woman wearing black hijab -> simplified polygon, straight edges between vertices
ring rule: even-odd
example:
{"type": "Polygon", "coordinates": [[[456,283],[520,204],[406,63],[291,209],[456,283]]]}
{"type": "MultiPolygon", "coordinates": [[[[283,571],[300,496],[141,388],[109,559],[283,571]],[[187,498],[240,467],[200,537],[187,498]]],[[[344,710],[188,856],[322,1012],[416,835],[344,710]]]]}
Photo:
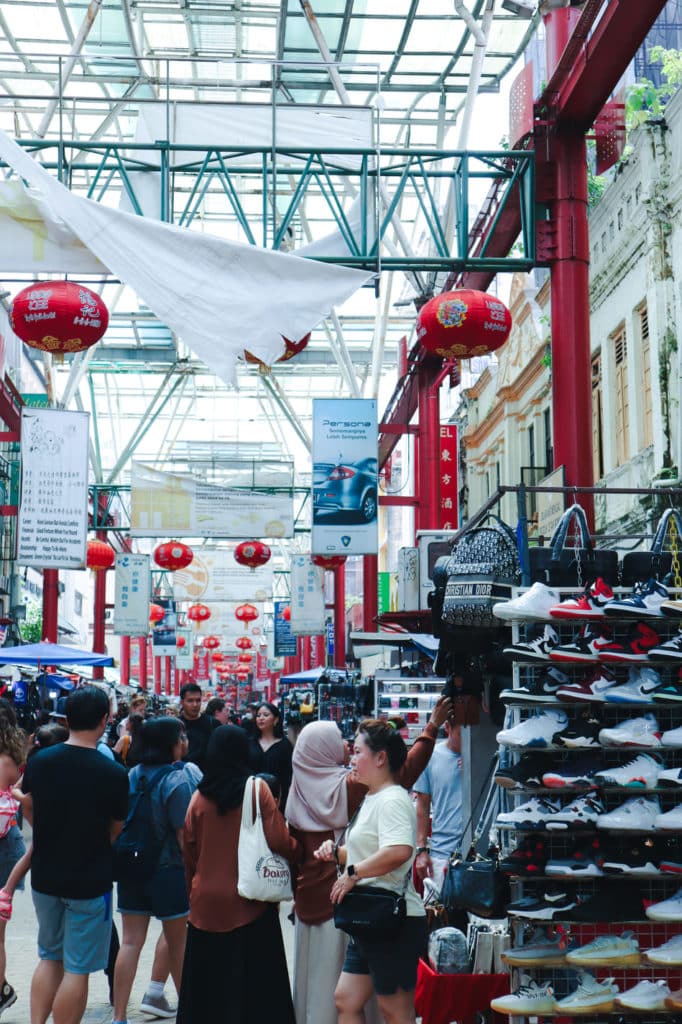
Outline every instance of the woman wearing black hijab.
{"type": "MultiPolygon", "coordinates": [[[[246,900],[237,893],[238,867],[237,854],[244,792],[250,769],[248,737],[241,728],[229,725],[217,727],[209,740],[203,778],[188,808],[184,834],[184,855],[190,906],[187,941],[177,1019],[178,1024],[295,1024],[286,960],[279,922],[278,905],[246,900]]],[[[300,854],[299,844],[290,837],[284,820],[269,789],[260,786],[260,804],[265,836],[270,849],[295,864],[300,854]]]]}

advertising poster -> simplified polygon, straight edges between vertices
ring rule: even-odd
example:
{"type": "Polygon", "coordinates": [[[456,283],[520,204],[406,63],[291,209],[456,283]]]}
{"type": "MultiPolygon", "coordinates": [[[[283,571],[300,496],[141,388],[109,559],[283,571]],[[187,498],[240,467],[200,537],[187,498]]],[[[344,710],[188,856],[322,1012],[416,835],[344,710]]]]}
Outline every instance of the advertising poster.
{"type": "Polygon", "coordinates": [[[192,669],[194,662],[194,653],[192,635],[192,630],[187,627],[178,627],[176,630],[175,664],[177,669],[192,669]],[[179,642],[184,640],[184,643],[179,642]]]}
{"type": "Polygon", "coordinates": [[[309,555],[294,555],[291,561],[291,632],[294,636],[318,634],[324,630],[325,618],[325,605],[323,585],[323,571],[315,565],[309,555]]]}
{"type": "Polygon", "coordinates": [[[22,565],[44,568],[80,569],[85,568],[88,507],[88,450],[89,414],[48,409],[34,409],[23,407],[21,414],[21,466],[22,480],[18,522],[17,561],[22,565]]]}
{"type": "Polygon", "coordinates": [[[378,505],[378,448],[377,403],[375,399],[314,399],[313,404],[313,434],[312,447],[313,475],[312,496],[313,500],[312,553],[321,555],[340,554],[353,555],[378,553],[377,509],[378,505]]]}
{"type": "Polygon", "coordinates": [[[154,657],[161,656],[172,656],[176,654],[176,641],[177,615],[175,609],[166,607],[164,618],[154,625],[152,632],[152,649],[154,657]]]}
{"type": "Polygon", "coordinates": [[[441,502],[440,529],[456,530],[458,526],[458,502],[459,498],[458,477],[458,449],[457,426],[453,424],[440,424],[440,488],[441,502]]]}
{"type": "Polygon", "coordinates": [[[209,652],[203,648],[195,647],[193,653],[193,664],[194,680],[201,685],[206,686],[210,680],[210,673],[209,652]]]}
{"type": "Polygon", "coordinates": [[[115,560],[115,577],[114,634],[134,637],[147,635],[149,628],[149,609],[151,586],[150,557],[143,554],[117,553],[115,560]]]}
{"type": "Polygon", "coordinates": [[[274,600],[274,654],[275,658],[281,658],[291,656],[295,656],[297,652],[297,638],[292,634],[289,621],[283,617],[284,608],[290,607],[290,600],[274,600]]]}
{"type": "Polygon", "coordinates": [[[181,535],[195,537],[245,538],[254,537],[261,539],[287,537],[293,536],[293,499],[290,495],[270,494],[259,491],[239,490],[207,484],[190,476],[163,472],[133,460],[131,478],[131,536],[150,537],[181,535]]]}
{"type": "Polygon", "coordinates": [[[205,602],[238,601],[261,602],[270,599],[272,592],[273,572],[269,564],[253,569],[238,564],[234,558],[234,548],[202,547],[195,549],[192,564],[172,574],[175,601],[205,602]]]}

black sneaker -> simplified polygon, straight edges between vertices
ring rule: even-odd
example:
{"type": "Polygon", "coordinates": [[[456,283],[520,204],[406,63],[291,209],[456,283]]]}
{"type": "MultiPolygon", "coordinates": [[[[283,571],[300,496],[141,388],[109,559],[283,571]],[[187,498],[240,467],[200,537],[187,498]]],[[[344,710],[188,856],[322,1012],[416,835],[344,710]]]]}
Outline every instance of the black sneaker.
{"type": "Polygon", "coordinates": [[[544,874],[547,854],[544,839],[538,836],[533,836],[522,840],[517,847],[506,857],[500,861],[500,868],[505,874],[529,878],[540,877],[544,874]]]}
{"type": "Polygon", "coordinates": [[[606,839],[603,845],[603,859],[602,868],[605,874],[634,876],[655,874],[659,873],[662,851],[660,843],[657,839],[649,837],[632,837],[629,841],[625,837],[606,839]]]}
{"type": "Polygon", "coordinates": [[[572,916],[573,908],[577,907],[578,901],[576,896],[571,896],[563,893],[546,893],[539,897],[529,896],[509,904],[506,911],[509,915],[531,920],[552,921],[555,916],[560,917],[572,916]]]}
{"type": "Polygon", "coordinates": [[[591,707],[587,707],[560,733],[554,738],[556,742],[570,749],[579,748],[597,748],[601,746],[599,740],[599,733],[603,725],[598,714],[591,707]]]}
{"type": "Polygon", "coordinates": [[[553,858],[546,863],[546,875],[551,876],[561,876],[578,878],[583,877],[598,877],[602,875],[603,855],[601,836],[595,836],[588,838],[582,838],[576,841],[572,849],[565,857],[553,858]]]}
{"type": "Polygon", "coordinates": [[[559,644],[559,636],[552,626],[546,625],[542,634],[532,639],[521,641],[503,648],[503,654],[518,660],[543,661],[550,661],[550,651],[559,644]]]}
{"type": "Polygon", "coordinates": [[[0,1014],[1,1014],[15,1003],[17,999],[16,993],[12,986],[5,980],[0,990],[0,1014]]]}
{"type": "Polygon", "coordinates": [[[543,756],[532,753],[524,753],[516,764],[506,767],[498,767],[494,776],[495,783],[509,789],[542,788],[542,776],[547,766],[547,760],[543,756]]]}
{"type": "Polygon", "coordinates": [[[644,906],[639,886],[630,884],[626,886],[603,886],[592,895],[586,898],[567,915],[567,920],[578,922],[594,922],[639,921],[644,918],[644,906]]]}
{"type": "Polygon", "coordinates": [[[549,704],[558,703],[556,692],[560,687],[570,684],[570,678],[557,667],[551,667],[538,679],[531,678],[522,683],[516,688],[503,690],[500,695],[501,700],[511,703],[549,704]]]}
{"type": "MultiPolygon", "coordinates": [[[[659,703],[682,703],[682,680],[678,674],[678,678],[666,683],[662,683],[654,689],[652,695],[654,702],[659,703]]],[[[682,637],[682,632],[679,636],[682,637]]]]}

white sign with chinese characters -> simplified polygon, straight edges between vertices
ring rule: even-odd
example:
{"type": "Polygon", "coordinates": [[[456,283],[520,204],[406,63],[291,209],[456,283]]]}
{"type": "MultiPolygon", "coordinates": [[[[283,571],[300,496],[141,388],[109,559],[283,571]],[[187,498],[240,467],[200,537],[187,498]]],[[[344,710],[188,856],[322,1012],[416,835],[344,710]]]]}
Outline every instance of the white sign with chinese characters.
{"type": "Polygon", "coordinates": [[[85,568],[88,507],[88,452],[89,414],[50,409],[36,409],[23,407],[21,415],[21,458],[22,480],[18,524],[17,561],[23,565],[45,568],[85,568]]]}
{"type": "Polygon", "coordinates": [[[238,601],[262,602],[271,598],[273,582],[273,572],[270,564],[253,569],[237,564],[234,558],[234,548],[214,548],[202,547],[194,551],[194,557],[190,565],[173,573],[173,593],[176,601],[201,601],[207,603],[219,601],[238,601]]]}
{"type": "Polygon", "coordinates": [[[323,634],[325,627],[325,607],[323,585],[323,571],[314,564],[309,555],[294,555],[291,564],[291,608],[290,631],[293,636],[323,634]]]}
{"type": "Polygon", "coordinates": [[[146,636],[149,630],[149,609],[151,582],[150,555],[125,553],[117,553],[115,561],[115,593],[114,616],[114,633],[118,635],[139,636],[146,636]]]}

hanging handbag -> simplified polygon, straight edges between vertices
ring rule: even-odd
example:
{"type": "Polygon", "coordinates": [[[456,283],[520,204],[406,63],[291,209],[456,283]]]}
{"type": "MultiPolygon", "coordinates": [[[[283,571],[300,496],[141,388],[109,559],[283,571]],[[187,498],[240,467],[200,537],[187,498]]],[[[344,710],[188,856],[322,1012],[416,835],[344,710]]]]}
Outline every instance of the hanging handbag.
{"type": "Polygon", "coordinates": [[[572,588],[582,587],[599,576],[612,585],[618,584],[618,555],[615,550],[594,549],[584,511],[576,502],[564,513],[553,534],[548,547],[533,546],[529,550],[529,563],[531,582],[542,582],[551,587],[572,588]],[[577,544],[567,545],[569,530],[572,525],[577,529],[577,544]]]}
{"type": "MultiPolygon", "coordinates": [[[[622,586],[631,587],[639,581],[645,581],[651,578],[661,579],[669,573],[673,567],[673,556],[670,552],[664,551],[664,546],[675,528],[677,532],[677,545],[682,544],[682,517],[678,509],[668,508],[663,513],[659,521],[650,551],[632,551],[625,554],[622,560],[622,586]]],[[[678,556],[678,569],[680,568],[678,556]]]]}
{"type": "Polygon", "coordinates": [[[444,570],[446,579],[442,607],[442,621],[449,626],[472,628],[499,628],[499,621],[491,614],[494,603],[510,599],[513,587],[519,584],[520,568],[516,535],[499,517],[490,515],[488,524],[467,530],[462,534],[444,570]]]}
{"type": "Polygon", "coordinates": [[[238,845],[238,894],[246,899],[267,902],[279,902],[293,897],[290,867],[284,858],[272,852],[268,847],[264,831],[260,806],[260,788],[264,781],[257,777],[250,777],[245,787],[242,808],[242,814],[238,845]],[[255,817],[254,814],[254,786],[255,788],[255,817]]]}
{"type": "Polygon", "coordinates": [[[457,858],[451,861],[447,870],[441,894],[441,901],[448,911],[465,910],[481,917],[492,918],[504,916],[509,898],[509,882],[499,869],[499,862],[496,853],[485,858],[476,854],[473,845],[466,858],[457,858]]]}

